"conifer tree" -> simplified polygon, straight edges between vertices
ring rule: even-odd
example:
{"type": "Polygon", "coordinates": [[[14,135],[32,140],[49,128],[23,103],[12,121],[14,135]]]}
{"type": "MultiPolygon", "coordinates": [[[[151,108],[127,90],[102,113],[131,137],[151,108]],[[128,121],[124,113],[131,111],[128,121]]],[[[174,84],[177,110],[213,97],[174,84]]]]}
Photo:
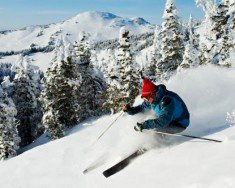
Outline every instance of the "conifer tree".
{"type": "Polygon", "coordinates": [[[189,33],[189,39],[187,42],[186,47],[185,45],[185,50],[182,63],[180,65],[177,70],[180,71],[187,68],[190,68],[198,66],[200,61],[199,58],[199,36],[195,33],[194,29],[192,16],[190,15],[189,21],[188,23],[188,27],[187,29],[189,33]]]}
{"type": "Polygon", "coordinates": [[[20,138],[18,134],[17,128],[18,124],[16,119],[15,117],[17,113],[16,107],[15,106],[12,100],[8,97],[7,92],[4,91],[0,84],[0,160],[3,160],[17,155],[17,149],[19,149],[19,146],[20,138]]]}
{"type": "MultiPolygon", "coordinates": [[[[32,65],[30,59],[26,56],[27,57],[20,56],[16,65],[13,69],[15,69],[16,74],[11,86],[7,89],[9,94],[12,98],[16,107],[17,111],[17,115],[16,117],[19,121],[18,131],[21,138],[20,146],[23,147],[31,143],[39,136],[43,133],[43,128],[41,123],[42,115],[41,103],[38,98],[41,91],[40,80],[40,72],[38,67],[32,65]]],[[[4,82],[9,82],[9,80],[4,80],[4,82]]]]}
{"type": "Polygon", "coordinates": [[[205,18],[203,22],[202,23],[203,26],[205,31],[207,31],[200,37],[204,39],[200,41],[199,46],[200,52],[199,57],[200,61],[200,65],[204,65],[210,63],[211,63],[211,59],[212,59],[210,51],[211,51],[212,45],[211,39],[212,33],[210,32],[212,27],[212,21],[211,17],[215,14],[216,10],[216,7],[214,3],[214,0],[196,0],[197,5],[202,7],[203,10],[205,14],[205,18]]]}
{"type": "Polygon", "coordinates": [[[134,64],[134,60],[133,55],[131,51],[131,46],[129,40],[129,31],[124,28],[121,28],[119,37],[118,58],[117,63],[119,68],[120,78],[120,87],[121,85],[120,95],[122,98],[122,103],[128,103],[133,104],[135,99],[139,93],[139,77],[140,77],[135,69],[134,64]]]}
{"type": "Polygon", "coordinates": [[[233,46],[232,41],[233,41],[232,36],[230,33],[231,29],[229,27],[230,17],[229,11],[231,6],[230,5],[230,1],[228,0],[221,0],[217,6],[212,0],[197,0],[198,5],[202,6],[206,14],[206,20],[204,21],[206,33],[204,34],[205,36],[204,44],[199,44],[205,49],[203,50],[205,54],[204,55],[202,51],[201,58],[205,61],[216,65],[229,67],[231,66],[231,62],[229,62],[229,60],[230,52],[233,46]]]}
{"type": "Polygon", "coordinates": [[[226,12],[225,18],[227,18],[226,23],[223,27],[223,32],[221,36],[220,43],[220,45],[217,45],[217,51],[219,51],[220,52],[217,57],[218,65],[222,66],[231,67],[232,63],[233,63],[232,56],[232,52],[235,47],[235,6],[235,2],[230,0],[222,0],[220,6],[222,10],[225,9],[224,12],[226,12]]]}
{"type": "Polygon", "coordinates": [[[230,16],[229,15],[229,0],[222,0],[216,8],[216,10],[214,14],[211,18],[212,26],[212,32],[211,39],[212,43],[211,54],[212,58],[211,62],[217,65],[230,67],[231,65],[228,61],[230,53],[231,43],[231,38],[229,34],[229,28],[228,21],[230,16]]]}
{"type": "Polygon", "coordinates": [[[103,73],[105,79],[107,83],[109,83],[112,75],[111,75],[113,71],[112,69],[115,69],[116,59],[115,60],[114,50],[108,49],[104,51],[107,55],[103,57],[102,56],[100,67],[100,69],[103,73]]]}
{"type": "Polygon", "coordinates": [[[104,108],[107,110],[111,110],[112,113],[116,113],[116,112],[120,111],[122,105],[126,103],[128,103],[133,104],[134,100],[139,93],[139,77],[136,70],[135,71],[133,55],[131,51],[129,39],[130,39],[129,34],[129,30],[128,32],[125,28],[121,28],[120,30],[119,39],[119,44],[118,48],[117,59],[115,63],[111,66],[109,68],[109,72],[108,87],[106,91],[105,90],[106,101],[104,104],[104,108]]]}
{"type": "Polygon", "coordinates": [[[144,71],[146,76],[152,80],[152,81],[156,81],[157,67],[157,57],[156,59],[157,54],[155,49],[154,48],[151,52],[150,50],[150,61],[148,62],[147,69],[144,71]]]}
{"type": "Polygon", "coordinates": [[[175,0],[167,0],[163,16],[164,22],[163,21],[162,25],[161,38],[162,36],[161,50],[162,58],[160,63],[158,63],[158,69],[163,73],[162,76],[164,79],[168,79],[175,71],[180,64],[182,63],[183,57],[184,48],[183,41],[182,27],[178,16],[178,12],[175,6],[174,1],[175,0]]]}
{"type": "Polygon", "coordinates": [[[153,81],[155,81],[159,80],[161,75],[159,75],[158,64],[161,60],[162,57],[160,51],[161,42],[160,33],[161,29],[160,27],[156,27],[154,34],[153,48],[151,52],[150,53],[151,57],[150,58],[149,66],[147,66],[147,70],[145,74],[153,81]]]}
{"type": "Polygon", "coordinates": [[[79,41],[74,43],[75,52],[74,57],[76,60],[77,70],[80,74],[82,81],[77,91],[77,94],[79,99],[79,103],[81,107],[80,115],[80,121],[84,119],[93,115],[96,115],[100,113],[102,102],[103,104],[102,97],[102,93],[104,85],[104,84],[100,78],[95,74],[93,65],[91,62],[91,53],[87,35],[84,31],[79,34],[79,41]]]}
{"type": "Polygon", "coordinates": [[[225,31],[225,27],[227,24],[229,17],[228,13],[229,9],[229,4],[228,0],[221,0],[221,1],[217,7],[216,6],[216,10],[214,14],[214,15],[211,16],[212,27],[211,30],[214,35],[215,36],[213,36],[216,40],[221,38],[225,31]]]}
{"type": "Polygon", "coordinates": [[[120,88],[120,84],[119,79],[120,75],[119,72],[119,68],[117,64],[117,62],[113,54],[113,52],[109,51],[107,66],[106,70],[105,79],[107,84],[107,88],[103,93],[103,97],[105,100],[103,104],[103,109],[108,112],[112,111],[111,112],[113,113],[116,112],[120,110],[118,103],[121,102],[119,97],[118,96],[120,88]]]}
{"type": "Polygon", "coordinates": [[[199,65],[205,65],[210,63],[210,54],[208,49],[205,43],[201,42],[199,44],[199,50],[200,48],[199,53],[199,65]]]}
{"type": "Polygon", "coordinates": [[[3,79],[5,76],[9,76],[11,81],[14,79],[15,75],[15,73],[12,69],[12,64],[10,63],[0,63],[0,83],[2,83],[3,79]]]}
{"type": "Polygon", "coordinates": [[[233,0],[229,0],[229,10],[228,15],[229,13],[229,18],[228,22],[230,31],[233,33],[235,32],[235,1],[233,0]]]}
{"type": "Polygon", "coordinates": [[[81,78],[77,71],[75,62],[72,57],[72,49],[71,45],[66,43],[66,39],[58,41],[55,55],[56,55],[51,65],[48,69],[46,73],[45,87],[42,93],[43,105],[44,114],[43,119],[43,123],[46,129],[51,134],[49,135],[52,140],[63,137],[66,129],[76,125],[79,119],[79,113],[80,107],[78,103],[77,90],[81,82],[81,78]]]}
{"type": "MultiPolygon", "coordinates": [[[[214,3],[214,0],[196,0],[196,4],[199,6],[201,6],[205,14],[205,21],[203,22],[206,22],[208,27],[205,29],[211,29],[211,18],[214,14],[216,11],[216,7],[214,3]]],[[[206,31],[211,31],[209,30],[208,30],[206,31]]]]}

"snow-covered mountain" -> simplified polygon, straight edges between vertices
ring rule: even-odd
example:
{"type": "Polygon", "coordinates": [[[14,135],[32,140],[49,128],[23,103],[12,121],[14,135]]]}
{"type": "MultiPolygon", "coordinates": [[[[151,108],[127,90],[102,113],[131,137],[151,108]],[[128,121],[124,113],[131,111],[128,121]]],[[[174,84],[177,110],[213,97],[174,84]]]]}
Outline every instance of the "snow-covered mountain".
{"type": "Polygon", "coordinates": [[[102,12],[84,12],[86,13],[81,13],[65,21],[58,23],[48,25],[38,26],[30,26],[23,29],[11,31],[4,31],[0,32],[0,52],[13,51],[19,51],[27,49],[33,44],[40,47],[44,47],[54,42],[56,39],[66,35],[71,42],[73,42],[78,39],[78,35],[80,31],[88,32],[90,36],[90,40],[104,40],[118,38],[120,28],[124,26],[133,34],[138,34],[153,31],[154,26],[149,23],[142,18],[123,18],[110,13],[102,12]]]}
{"type": "MultiPolygon", "coordinates": [[[[186,134],[209,137],[209,138],[223,140],[223,143],[218,143],[178,137],[167,137],[165,141],[159,140],[153,132],[149,131],[145,131],[142,133],[136,132],[132,129],[136,123],[152,117],[152,114],[140,114],[133,116],[123,115],[106,133],[98,142],[94,143],[98,137],[110,124],[119,115],[117,114],[111,116],[107,115],[96,119],[90,119],[80,124],[68,132],[66,137],[46,144],[46,140],[43,136],[30,146],[35,147],[14,158],[7,161],[0,162],[0,187],[9,188],[15,188],[19,187],[30,188],[63,188],[67,187],[72,188],[114,188],[118,187],[129,188],[141,188],[145,187],[152,188],[158,187],[163,188],[170,188],[174,187],[179,188],[231,188],[235,186],[235,164],[233,163],[235,156],[235,103],[234,99],[235,87],[235,74],[234,69],[223,69],[211,66],[188,70],[180,73],[170,79],[166,84],[168,89],[175,91],[184,99],[189,109],[191,116],[191,125],[183,132],[186,134]],[[101,173],[137,148],[144,146],[152,149],[135,160],[123,170],[107,179],[101,173]],[[103,161],[105,163],[85,176],[82,172],[85,168],[94,163],[103,161]],[[37,147],[36,146],[45,142],[45,144],[37,147]]],[[[141,99],[137,97],[136,104],[140,103],[141,99]]]]}

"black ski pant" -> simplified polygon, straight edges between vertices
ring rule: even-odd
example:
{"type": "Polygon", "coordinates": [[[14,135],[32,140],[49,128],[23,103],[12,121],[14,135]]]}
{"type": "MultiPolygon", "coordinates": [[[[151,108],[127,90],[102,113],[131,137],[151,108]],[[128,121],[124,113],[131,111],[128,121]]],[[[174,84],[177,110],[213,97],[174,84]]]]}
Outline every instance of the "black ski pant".
{"type": "Polygon", "coordinates": [[[184,127],[179,123],[175,121],[174,121],[169,124],[171,125],[169,125],[163,129],[159,129],[159,131],[157,128],[157,132],[158,131],[166,133],[170,133],[172,134],[179,133],[185,130],[186,128],[184,127]]]}

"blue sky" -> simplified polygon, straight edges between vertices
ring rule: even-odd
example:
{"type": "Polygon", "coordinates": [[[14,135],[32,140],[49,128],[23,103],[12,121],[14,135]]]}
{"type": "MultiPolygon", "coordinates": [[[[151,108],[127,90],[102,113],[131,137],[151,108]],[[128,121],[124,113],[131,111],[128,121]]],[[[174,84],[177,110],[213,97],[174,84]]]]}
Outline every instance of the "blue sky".
{"type": "MultiPolygon", "coordinates": [[[[9,29],[15,29],[20,28],[31,25],[46,24],[53,23],[65,20],[70,18],[74,16],[79,13],[87,11],[97,11],[110,12],[119,16],[124,17],[142,17],[148,21],[153,24],[161,24],[162,20],[162,16],[165,5],[166,0],[0,0],[0,30],[9,29]]],[[[203,10],[195,5],[195,0],[175,0],[176,5],[179,12],[179,16],[184,20],[188,20],[190,12],[195,19],[200,19],[204,17],[203,10]]]]}

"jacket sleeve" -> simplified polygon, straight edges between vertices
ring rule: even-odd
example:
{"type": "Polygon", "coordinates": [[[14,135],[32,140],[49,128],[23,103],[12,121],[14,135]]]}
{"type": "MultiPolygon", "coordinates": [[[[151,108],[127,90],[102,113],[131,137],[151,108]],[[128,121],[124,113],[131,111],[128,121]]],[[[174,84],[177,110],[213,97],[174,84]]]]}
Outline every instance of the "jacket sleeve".
{"type": "Polygon", "coordinates": [[[142,123],[142,129],[163,129],[167,127],[171,122],[173,118],[173,112],[174,108],[172,100],[170,98],[166,98],[162,100],[160,106],[161,104],[162,109],[159,115],[156,119],[148,120],[142,123]]]}
{"type": "Polygon", "coordinates": [[[133,107],[129,108],[126,112],[130,115],[134,115],[140,112],[142,112],[146,109],[151,109],[151,105],[149,103],[143,102],[142,104],[135,107],[133,107]]]}

